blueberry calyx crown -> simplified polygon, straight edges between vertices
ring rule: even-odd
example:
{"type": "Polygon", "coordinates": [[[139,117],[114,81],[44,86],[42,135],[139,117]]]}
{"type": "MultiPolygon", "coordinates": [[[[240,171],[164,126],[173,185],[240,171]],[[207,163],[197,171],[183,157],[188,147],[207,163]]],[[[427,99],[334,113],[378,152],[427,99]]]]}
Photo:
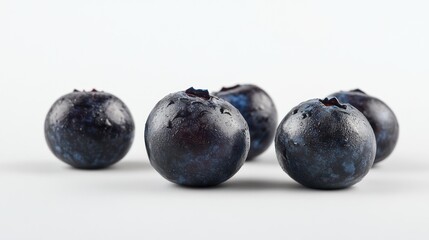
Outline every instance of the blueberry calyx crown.
{"type": "Polygon", "coordinates": [[[211,98],[209,93],[208,90],[196,89],[195,89],[192,87],[188,89],[184,92],[189,96],[196,97],[204,98],[202,99],[209,100],[211,98]]]}
{"type": "Polygon", "coordinates": [[[363,91],[359,89],[356,89],[349,91],[352,92],[364,94],[366,95],[367,94],[363,91]]]}
{"type": "Polygon", "coordinates": [[[326,98],[322,100],[320,98],[319,100],[321,103],[328,107],[331,106],[336,106],[343,109],[347,109],[347,106],[340,103],[337,98],[333,97],[335,98],[329,98],[331,99],[326,98]]]}
{"type": "MultiPolygon", "coordinates": [[[[94,93],[101,92],[99,91],[94,88],[90,91],[88,91],[94,93]]],[[[80,91],[76,89],[74,89],[73,92],[87,92],[85,91],[86,90],[80,91]]]]}
{"type": "Polygon", "coordinates": [[[221,92],[232,90],[237,88],[241,86],[242,85],[238,84],[237,85],[229,87],[222,87],[220,91],[221,92]]]}

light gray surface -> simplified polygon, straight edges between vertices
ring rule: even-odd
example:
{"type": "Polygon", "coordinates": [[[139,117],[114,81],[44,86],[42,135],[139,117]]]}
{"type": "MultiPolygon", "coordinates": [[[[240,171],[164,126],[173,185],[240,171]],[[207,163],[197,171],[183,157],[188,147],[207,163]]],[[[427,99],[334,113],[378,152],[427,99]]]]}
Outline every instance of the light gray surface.
{"type": "Polygon", "coordinates": [[[2,112],[0,122],[0,239],[192,239],[316,239],[428,239],[429,235],[429,175],[427,89],[429,74],[429,18],[427,1],[185,1],[59,1],[0,0],[0,99],[2,112]],[[217,189],[190,189],[177,187],[165,180],[150,167],[144,148],[143,131],[146,118],[155,103],[168,93],[185,89],[191,86],[214,90],[241,82],[258,84],[272,95],[281,117],[300,102],[313,98],[321,98],[335,91],[357,87],[379,97],[389,104],[398,116],[401,129],[399,145],[393,155],[370,172],[364,180],[353,188],[341,191],[316,191],[299,187],[278,167],[272,146],[257,162],[246,164],[234,178],[217,189]],[[43,120],[50,106],[59,97],[77,88],[89,90],[94,87],[113,93],[122,99],[133,113],[137,129],[134,145],[127,157],[113,168],[101,171],[83,171],[73,170],[54,158],[47,148],[43,134],[43,120]]]}
{"type": "Polygon", "coordinates": [[[387,163],[372,170],[364,181],[352,188],[340,191],[319,191],[302,188],[287,177],[274,160],[272,155],[268,154],[257,162],[246,164],[232,180],[217,188],[209,189],[191,189],[179,187],[166,181],[155,172],[146,161],[129,159],[108,170],[94,172],[74,170],[54,161],[33,160],[2,164],[0,174],[2,197],[0,222],[2,239],[139,239],[143,238],[158,239],[259,239],[263,238],[292,239],[382,239],[425,239],[428,235],[428,207],[429,193],[427,189],[429,166],[420,159],[411,159],[397,155],[387,163]]]}

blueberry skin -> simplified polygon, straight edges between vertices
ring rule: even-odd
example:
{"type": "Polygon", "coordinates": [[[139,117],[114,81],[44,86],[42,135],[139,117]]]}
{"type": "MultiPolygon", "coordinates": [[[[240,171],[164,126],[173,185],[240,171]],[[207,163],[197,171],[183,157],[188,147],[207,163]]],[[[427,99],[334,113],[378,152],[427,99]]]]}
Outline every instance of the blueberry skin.
{"type": "Polygon", "coordinates": [[[369,123],[362,113],[349,104],[342,105],[334,98],[324,100],[314,99],[301,103],[287,114],[278,127],[275,138],[275,145],[277,157],[281,166],[286,173],[299,183],[310,188],[323,189],[339,189],[351,186],[360,181],[369,171],[373,164],[376,152],[376,142],[374,134],[369,123]]]}
{"type": "Polygon", "coordinates": [[[50,149],[56,157],[68,164],[76,168],[83,169],[98,169],[107,167],[121,160],[128,152],[133,142],[135,125],[130,112],[126,105],[119,99],[111,94],[94,90],[90,92],[81,92],[75,91],[63,96],[56,101],[48,112],[45,122],[45,138],[50,149]]]}
{"type": "Polygon", "coordinates": [[[251,142],[250,149],[247,160],[251,160],[266,151],[273,141],[278,121],[277,111],[274,103],[269,95],[263,90],[257,86],[249,84],[245,85],[238,85],[228,88],[222,88],[219,92],[215,92],[214,95],[226,100],[239,110],[245,119],[249,127],[251,142]]]}
{"type": "Polygon", "coordinates": [[[387,158],[393,151],[397,143],[399,135],[399,126],[398,121],[394,113],[384,102],[377,98],[368,95],[364,92],[358,89],[350,91],[341,91],[330,95],[337,98],[341,102],[351,104],[363,113],[370,123],[374,131],[377,142],[377,151],[375,161],[377,163],[387,158]]]}
{"type": "Polygon", "coordinates": [[[237,109],[224,100],[209,95],[208,91],[191,89],[185,91],[177,92],[168,95],[158,102],[148,117],[145,128],[145,143],[151,165],[166,179],[177,184],[194,187],[204,187],[217,185],[229,179],[241,168],[248,154],[250,143],[250,138],[247,124],[237,109]]]}

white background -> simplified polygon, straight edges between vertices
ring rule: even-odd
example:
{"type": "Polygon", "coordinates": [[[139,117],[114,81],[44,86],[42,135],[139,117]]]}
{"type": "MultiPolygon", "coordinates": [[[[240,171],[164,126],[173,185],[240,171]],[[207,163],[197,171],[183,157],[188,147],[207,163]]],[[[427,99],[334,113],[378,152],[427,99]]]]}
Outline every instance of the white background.
{"type": "Polygon", "coordinates": [[[0,0],[0,96],[1,109],[0,128],[0,239],[275,239],[429,239],[429,183],[427,82],[429,78],[429,5],[428,1],[328,1],[310,1],[252,0],[240,1],[172,0],[168,1],[106,0],[46,1],[0,0]],[[359,88],[384,100],[397,114],[401,126],[400,140],[393,155],[373,169],[363,181],[350,189],[339,191],[319,191],[306,189],[293,182],[279,167],[272,147],[256,161],[245,165],[235,177],[217,188],[205,189],[190,189],[178,187],[166,181],[151,168],[144,147],[143,132],[146,118],[156,102],[168,93],[186,89],[191,86],[215,90],[238,83],[255,83],[271,94],[278,108],[280,119],[295,105],[311,98],[321,98],[335,91],[359,88]],[[95,88],[113,93],[122,99],[132,111],[137,128],[133,148],[125,159],[110,169],[98,171],[81,171],[72,169],[58,160],[49,151],[44,140],[43,123],[47,112],[54,100],[76,88],[89,90],[95,88]]]}

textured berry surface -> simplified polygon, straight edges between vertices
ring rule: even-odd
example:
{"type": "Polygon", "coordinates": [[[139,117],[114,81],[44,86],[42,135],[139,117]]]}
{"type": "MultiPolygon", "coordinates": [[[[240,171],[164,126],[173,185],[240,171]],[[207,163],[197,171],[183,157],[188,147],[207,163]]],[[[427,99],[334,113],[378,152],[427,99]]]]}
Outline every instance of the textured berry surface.
{"type": "Polygon", "coordinates": [[[147,152],[152,166],[164,177],[170,181],[182,185],[200,187],[217,185],[232,177],[242,166],[247,156],[250,143],[248,127],[244,119],[237,109],[224,100],[210,96],[208,91],[191,89],[170,94],[157,103],[147,119],[145,130],[145,140],[147,152]]]}
{"type": "Polygon", "coordinates": [[[123,158],[129,150],[132,144],[134,136],[134,123],[130,112],[121,100],[109,93],[94,90],[90,92],[83,92],[75,91],[69,94],[63,96],[54,103],[47,115],[45,122],[45,138],[50,149],[56,157],[74,167],[85,169],[95,169],[107,167],[117,162],[123,158]]]}
{"type": "Polygon", "coordinates": [[[397,143],[399,135],[399,126],[398,121],[393,111],[382,101],[377,98],[370,96],[358,89],[350,91],[341,91],[330,95],[336,97],[341,102],[351,104],[363,113],[370,123],[374,131],[377,142],[377,152],[375,162],[375,164],[387,158],[393,151],[397,143]]]}
{"type": "Polygon", "coordinates": [[[335,98],[322,100],[316,99],[303,102],[288,113],[278,127],[275,138],[276,153],[281,167],[295,180],[305,186],[320,189],[338,189],[348,187],[360,181],[369,171],[373,164],[376,151],[376,140],[370,124],[360,111],[348,104],[342,105],[335,98]]]}
{"type": "Polygon", "coordinates": [[[227,101],[237,108],[243,116],[248,124],[251,138],[251,144],[248,156],[248,160],[250,160],[261,154],[272,144],[277,126],[277,110],[270,96],[263,90],[257,86],[248,84],[249,85],[238,85],[228,88],[222,88],[220,91],[213,94],[227,101]]]}

